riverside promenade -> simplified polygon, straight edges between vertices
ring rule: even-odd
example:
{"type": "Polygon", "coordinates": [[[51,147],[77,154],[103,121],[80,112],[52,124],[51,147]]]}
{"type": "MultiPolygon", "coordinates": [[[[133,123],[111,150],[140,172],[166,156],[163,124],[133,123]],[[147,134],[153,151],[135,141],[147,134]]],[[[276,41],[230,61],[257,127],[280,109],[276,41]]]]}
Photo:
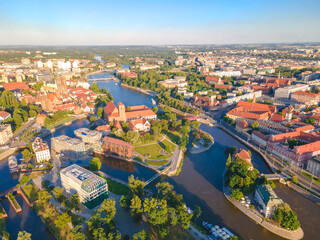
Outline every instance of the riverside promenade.
{"type": "Polygon", "coordinates": [[[238,201],[235,200],[230,197],[230,190],[225,184],[225,172],[224,170],[223,177],[223,193],[224,195],[229,201],[231,203],[246,215],[254,221],[269,231],[283,238],[293,240],[298,240],[303,238],[304,234],[304,233],[301,227],[300,227],[296,230],[292,231],[287,229],[282,228],[272,223],[267,221],[257,210],[253,209],[247,208],[242,204],[238,201]]]}

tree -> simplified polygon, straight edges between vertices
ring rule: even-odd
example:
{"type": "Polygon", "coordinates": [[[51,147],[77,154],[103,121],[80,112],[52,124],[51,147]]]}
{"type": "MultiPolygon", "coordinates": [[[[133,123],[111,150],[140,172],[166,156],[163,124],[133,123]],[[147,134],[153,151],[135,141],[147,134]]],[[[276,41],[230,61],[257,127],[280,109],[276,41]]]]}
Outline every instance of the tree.
{"type": "Polygon", "coordinates": [[[201,208],[197,205],[196,205],[194,210],[194,214],[195,218],[197,218],[198,219],[202,213],[202,212],[201,208]]]}
{"type": "Polygon", "coordinates": [[[189,228],[191,220],[193,216],[193,213],[189,214],[185,209],[181,209],[179,213],[179,221],[181,225],[182,228],[187,229],[189,228]]]}
{"type": "Polygon", "coordinates": [[[135,179],[133,175],[131,175],[128,179],[128,183],[129,185],[131,198],[136,195],[137,196],[141,199],[144,195],[144,192],[145,182],[142,181],[138,179],[135,179]]]}
{"type": "Polygon", "coordinates": [[[17,240],[31,240],[31,234],[25,231],[19,231],[18,235],[17,240]]]}
{"type": "Polygon", "coordinates": [[[148,220],[149,223],[155,226],[160,225],[161,225],[167,222],[168,218],[168,209],[167,202],[166,200],[162,200],[158,201],[157,199],[153,198],[150,199],[152,200],[146,199],[144,202],[144,210],[147,214],[148,220]]]}
{"type": "Polygon", "coordinates": [[[226,165],[227,167],[231,164],[232,160],[231,155],[230,152],[226,162],[226,165]]]}
{"type": "Polygon", "coordinates": [[[115,202],[115,200],[111,199],[105,199],[102,204],[98,211],[105,214],[105,217],[102,219],[106,220],[104,221],[109,224],[114,217],[116,213],[115,202]]]}
{"type": "Polygon", "coordinates": [[[27,158],[30,157],[30,151],[28,149],[24,149],[22,152],[23,158],[27,158]]]}
{"type": "Polygon", "coordinates": [[[294,174],[291,179],[294,184],[297,184],[298,183],[298,179],[294,174]]]}
{"type": "Polygon", "coordinates": [[[98,120],[99,119],[95,116],[91,116],[90,118],[90,122],[94,122],[98,120]]]}
{"type": "Polygon", "coordinates": [[[34,110],[29,110],[29,116],[32,117],[36,117],[37,116],[37,112],[34,110]]]}
{"type": "Polygon", "coordinates": [[[71,216],[68,215],[68,213],[63,213],[63,214],[58,216],[56,220],[54,222],[56,226],[57,227],[62,230],[63,228],[64,230],[67,226],[67,224],[71,222],[71,216]]]}
{"type": "Polygon", "coordinates": [[[138,132],[134,131],[128,131],[124,137],[124,140],[133,144],[137,143],[140,137],[140,134],[138,132]]]}
{"type": "Polygon", "coordinates": [[[259,127],[259,123],[255,121],[251,126],[253,130],[257,130],[259,127]]]}
{"type": "Polygon", "coordinates": [[[132,111],[132,110],[131,106],[127,106],[126,111],[128,112],[132,111]]]}
{"type": "Polygon", "coordinates": [[[136,222],[139,222],[142,218],[142,212],[143,212],[142,208],[142,204],[141,200],[138,196],[134,196],[131,200],[131,203],[130,208],[131,214],[136,222]]]}
{"type": "Polygon", "coordinates": [[[21,101],[21,105],[25,107],[26,105],[27,107],[27,103],[25,99],[22,99],[21,101]]]}
{"type": "Polygon", "coordinates": [[[40,203],[45,204],[49,203],[48,202],[51,198],[51,196],[47,190],[40,190],[38,193],[38,198],[40,202],[40,203]]]}
{"type": "Polygon", "coordinates": [[[90,170],[95,171],[99,171],[101,167],[101,162],[99,158],[96,157],[94,158],[90,161],[90,170]]]}
{"type": "Polygon", "coordinates": [[[97,114],[101,119],[103,117],[104,109],[105,108],[101,107],[99,108],[98,109],[97,114]]]}
{"type": "Polygon", "coordinates": [[[294,147],[298,145],[298,140],[296,138],[292,138],[288,140],[289,148],[293,149],[294,147]]]}
{"type": "Polygon", "coordinates": [[[239,201],[240,199],[244,197],[243,193],[238,189],[232,189],[231,192],[230,197],[235,200],[239,201]]]}
{"type": "Polygon", "coordinates": [[[73,239],[76,240],[86,240],[87,238],[83,232],[82,228],[84,227],[82,225],[78,225],[74,227],[72,231],[73,235],[73,239]]]}
{"type": "Polygon", "coordinates": [[[195,120],[196,121],[192,121],[192,124],[193,128],[197,129],[198,128],[200,127],[201,123],[195,120]]]}
{"type": "Polygon", "coordinates": [[[77,209],[79,207],[80,201],[79,195],[76,193],[72,195],[71,196],[71,202],[74,208],[77,209]]]}
{"type": "Polygon", "coordinates": [[[55,197],[60,204],[62,201],[62,197],[64,189],[58,186],[56,186],[55,188],[54,186],[53,192],[55,197]]]}
{"type": "Polygon", "coordinates": [[[135,240],[146,240],[147,238],[147,232],[144,230],[143,230],[139,232],[134,234],[134,235],[132,239],[135,240]]]}

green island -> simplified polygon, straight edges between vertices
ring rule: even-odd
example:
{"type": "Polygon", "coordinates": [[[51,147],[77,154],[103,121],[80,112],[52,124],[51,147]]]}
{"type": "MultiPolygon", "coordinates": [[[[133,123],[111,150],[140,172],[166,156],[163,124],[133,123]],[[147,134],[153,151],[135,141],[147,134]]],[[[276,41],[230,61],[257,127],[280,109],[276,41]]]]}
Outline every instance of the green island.
{"type": "MultiPolygon", "coordinates": [[[[232,158],[230,153],[226,163],[225,182],[230,191],[230,195],[231,199],[238,201],[245,205],[268,222],[278,225],[280,227],[294,231],[300,228],[300,223],[295,212],[290,207],[287,203],[285,203],[279,198],[278,198],[273,189],[276,185],[272,182],[267,180],[266,176],[261,176],[258,170],[254,169],[252,165],[238,156],[232,158]]],[[[231,148],[226,151],[235,151],[236,148],[231,148]]]]}

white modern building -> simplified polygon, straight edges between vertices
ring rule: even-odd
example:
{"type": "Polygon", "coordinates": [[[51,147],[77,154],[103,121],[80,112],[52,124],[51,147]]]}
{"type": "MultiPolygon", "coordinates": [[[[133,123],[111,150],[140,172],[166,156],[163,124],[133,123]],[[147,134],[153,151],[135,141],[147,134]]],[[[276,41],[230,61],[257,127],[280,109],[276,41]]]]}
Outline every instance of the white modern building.
{"type": "Polygon", "coordinates": [[[55,152],[64,154],[65,156],[73,158],[78,158],[82,156],[86,153],[85,143],[79,139],[77,138],[72,138],[65,135],[60,135],[60,136],[52,138],[51,139],[51,147],[55,152]]]}
{"type": "Polygon", "coordinates": [[[47,161],[51,159],[50,151],[47,143],[41,140],[43,139],[40,138],[38,136],[32,144],[33,151],[35,152],[36,158],[36,162],[39,163],[47,161]]]}
{"type": "Polygon", "coordinates": [[[298,85],[293,85],[287,86],[283,88],[279,88],[275,90],[274,98],[290,99],[292,93],[299,91],[301,91],[310,90],[310,89],[309,85],[303,84],[296,84],[298,85]]]}
{"type": "Polygon", "coordinates": [[[74,133],[76,137],[80,138],[83,142],[88,143],[93,143],[91,144],[97,143],[101,140],[102,136],[102,133],[98,131],[92,130],[87,129],[89,128],[81,128],[76,130],[75,129],[74,133]]]}
{"type": "Polygon", "coordinates": [[[60,172],[60,176],[62,185],[68,193],[72,195],[76,193],[79,195],[80,201],[82,203],[89,208],[93,208],[101,203],[108,195],[108,188],[107,181],[88,170],[75,164],[65,168],[60,172]]]}

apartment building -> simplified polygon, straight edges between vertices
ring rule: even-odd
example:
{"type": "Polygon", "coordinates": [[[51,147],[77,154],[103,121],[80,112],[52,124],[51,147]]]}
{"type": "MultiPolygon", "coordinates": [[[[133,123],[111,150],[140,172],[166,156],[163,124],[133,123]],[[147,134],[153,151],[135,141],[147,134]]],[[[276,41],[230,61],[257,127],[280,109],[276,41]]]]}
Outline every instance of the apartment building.
{"type": "Polygon", "coordinates": [[[1,124],[0,127],[0,145],[2,145],[8,142],[11,137],[13,137],[11,125],[9,124],[1,124]]]}
{"type": "Polygon", "coordinates": [[[36,156],[36,162],[39,163],[47,161],[51,159],[50,151],[47,142],[42,141],[42,139],[38,137],[37,137],[33,143],[32,142],[32,147],[34,152],[36,156]]]}

